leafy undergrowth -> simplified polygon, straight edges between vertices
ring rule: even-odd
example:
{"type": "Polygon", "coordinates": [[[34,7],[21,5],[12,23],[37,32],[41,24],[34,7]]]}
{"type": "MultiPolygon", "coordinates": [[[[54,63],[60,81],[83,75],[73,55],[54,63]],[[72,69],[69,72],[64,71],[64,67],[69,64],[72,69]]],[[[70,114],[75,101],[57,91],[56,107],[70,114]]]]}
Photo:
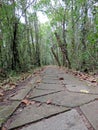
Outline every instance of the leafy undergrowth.
{"type": "Polygon", "coordinates": [[[41,68],[36,68],[36,69],[28,71],[29,72],[20,72],[22,73],[11,72],[8,76],[8,78],[0,80],[0,101],[2,101],[2,97],[3,98],[6,91],[12,90],[17,87],[18,84],[25,81],[25,80],[30,78],[30,76],[31,78],[34,73],[34,75],[39,74],[39,72],[43,69],[41,68]]]}

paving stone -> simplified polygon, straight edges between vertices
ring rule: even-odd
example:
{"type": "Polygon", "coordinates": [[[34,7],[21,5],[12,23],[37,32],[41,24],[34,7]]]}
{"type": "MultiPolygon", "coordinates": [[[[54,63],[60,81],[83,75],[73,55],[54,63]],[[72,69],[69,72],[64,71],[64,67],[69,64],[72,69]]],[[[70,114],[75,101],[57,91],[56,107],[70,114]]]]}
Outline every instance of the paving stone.
{"type": "Polygon", "coordinates": [[[23,88],[17,92],[18,93],[14,95],[16,96],[11,97],[10,100],[22,100],[28,93],[31,89],[31,87],[29,87],[25,86],[27,87],[23,88]]]}
{"type": "Polygon", "coordinates": [[[66,86],[66,84],[69,85],[74,85],[72,86],[78,85],[76,86],[82,85],[86,86],[88,84],[84,81],[81,81],[80,79],[76,77],[71,74],[65,74],[67,73],[59,75],[59,77],[63,77],[64,78],[63,82],[66,86]]]}
{"type": "Polygon", "coordinates": [[[87,130],[87,129],[77,111],[73,109],[73,110],[67,112],[68,109],[73,107],[80,106],[81,109],[95,129],[96,130],[98,130],[98,116],[97,112],[98,106],[98,101],[92,102],[94,103],[88,103],[91,101],[95,101],[93,100],[98,99],[98,93],[97,88],[93,89],[92,89],[88,87],[86,82],[78,80],[80,79],[78,78],[73,76],[73,75],[65,73],[58,68],[56,67],[48,67],[39,75],[35,78],[30,81],[29,84],[19,91],[16,95],[11,98],[12,102],[12,103],[8,104],[7,107],[3,106],[0,106],[0,125],[12,114],[20,103],[16,100],[21,100],[27,95],[30,90],[32,90],[30,93],[29,98],[33,99],[33,100],[42,102],[42,103],[50,101],[51,105],[37,103],[24,107],[24,109],[19,108],[15,113],[17,115],[13,115],[8,121],[12,121],[8,129],[17,129],[18,127],[28,125],[26,124],[31,123],[33,124],[23,128],[22,130],[87,130]],[[43,79],[41,81],[43,82],[39,83],[35,82],[39,79],[43,79]],[[61,81],[60,82],[59,78],[63,77],[65,79],[61,81]],[[43,119],[43,120],[37,123],[34,123],[42,119],[43,119]],[[37,84],[36,88],[33,87],[35,87],[35,83],[37,84]],[[66,85],[67,89],[63,86],[66,85]],[[62,85],[62,81],[63,83],[65,85],[62,85]],[[84,92],[89,92],[90,93],[86,93],[84,92]],[[52,103],[54,104],[56,105],[52,105],[52,103]],[[12,101],[15,100],[14,102],[12,101]],[[57,116],[55,115],[58,114],[57,116]],[[53,116],[55,117],[50,117],[53,116]],[[49,118],[47,119],[44,118],[49,118]]]}
{"type": "Polygon", "coordinates": [[[85,93],[86,92],[94,94],[98,94],[98,87],[96,87],[88,86],[88,85],[85,81],[81,81],[80,79],[76,77],[71,74],[65,74],[67,73],[59,75],[59,77],[63,77],[65,79],[61,81],[64,83],[62,84],[65,84],[68,90],[75,92],[84,92],[85,93]]]}
{"type": "Polygon", "coordinates": [[[15,128],[16,128],[20,126],[26,125],[26,124],[34,122],[47,117],[54,115],[61,112],[69,110],[69,108],[64,107],[60,107],[54,106],[43,104],[41,106],[37,106],[36,104],[28,106],[25,108],[24,109],[19,115],[15,117],[15,121],[14,119],[10,125],[10,128],[8,129],[15,128]]]}
{"type": "Polygon", "coordinates": [[[28,85],[30,85],[32,88],[34,86],[34,82],[35,84],[37,80],[41,78],[40,77],[39,75],[37,76],[33,75],[32,80],[31,79],[28,85]]]}
{"type": "Polygon", "coordinates": [[[98,130],[98,100],[95,101],[88,104],[86,104],[80,107],[83,112],[92,125],[95,129],[96,130],[98,130]]]}
{"type": "Polygon", "coordinates": [[[87,130],[87,129],[84,123],[81,119],[79,115],[76,110],[72,110],[67,112],[66,112],[58,115],[54,117],[52,117],[48,119],[46,119],[42,121],[31,125],[23,128],[20,130],[87,130]]]}
{"type": "Polygon", "coordinates": [[[85,93],[98,94],[98,87],[94,87],[86,85],[66,85],[66,87],[69,91],[78,92],[85,93]]]}
{"type": "Polygon", "coordinates": [[[66,89],[62,86],[64,85],[58,84],[48,84],[40,83],[36,88],[49,90],[56,90],[57,91],[66,89]]]}
{"type": "Polygon", "coordinates": [[[48,78],[44,78],[43,80],[42,78],[42,83],[51,84],[61,84],[61,81],[59,79],[57,80],[52,79],[48,78]]]}
{"type": "Polygon", "coordinates": [[[15,102],[11,102],[7,104],[0,106],[0,128],[3,122],[4,123],[5,120],[11,115],[12,115],[12,114],[18,106],[20,103],[19,101],[13,101],[15,102]]]}
{"type": "Polygon", "coordinates": [[[52,75],[57,74],[61,71],[56,67],[57,68],[50,68],[50,67],[46,69],[42,72],[45,74],[54,74],[52,75]]]}
{"type": "Polygon", "coordinates": [[[46,69],[41,73],[44,75],[53,75],[54,76],[60,74],[64,74],[64,71],[59,69],[58,67],[52,68],[54,67],[50,67],[46,69]]]}
{"type": "Polygon", "coordinates": [[[39,78],[37,77],[34,78],[25,86],[20,90],[12,97],[11,96],[10,100],[22,100],[28,93],[31,89],[34,89],[36,80],[39,78]]]}
{"type": "Polygon", "coordinates": [[[48,74],[42,73],[40,74],[42,78],[46,77],[53,78],[58,78],[58,75],[53,73],[52,75],[52,73],[48,74]]]}
{"type": "Polygon", "coordinates": [[[56,76],[47,76],[49,75],[45,76],[47,75],[43,76],[42,80],[52,80],[57,81],[58,80],[59,82],[59,78],[56,76]]]}
{"type": "Polygon", "coordinates": [[[37,97],[39,98],[34,98],[34,100],[42,102],[48,102],[46,101],[51,100],[52,103],[55,104],[64,106],[69,107],[74,107],[82,105],[91,101],[97,98],[98,98],[98,95],[85,94],[81,93],[74,93],[66,91],[61,91],[63,92],[57,92],[59,93],[50,94],[45,96],[37,97]]]}
{"type": "Polygon", "coordinates": [[[41,89],[34,89],[30,92],[29,97],[30,98],[32,98],[37,97],[43,95],[54,93],[55,92],[59,92],[54,90],[49,89],[51,90],[41,89]]]}

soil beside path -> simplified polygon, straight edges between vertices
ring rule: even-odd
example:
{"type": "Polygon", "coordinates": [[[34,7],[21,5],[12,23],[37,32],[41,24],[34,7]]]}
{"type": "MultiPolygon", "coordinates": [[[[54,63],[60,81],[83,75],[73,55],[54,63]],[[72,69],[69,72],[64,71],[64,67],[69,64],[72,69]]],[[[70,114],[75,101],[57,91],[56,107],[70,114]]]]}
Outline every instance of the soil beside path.
{"type": "Polygon", "coordinates": [[[65,71],[56,66],[48,66],[38,74],[36,76],[32,76],[28,82],[23,86],[15,93],[11,95],[10,94],[5,102],[5,103],[0,106],[0,126],[2,130],[55,130],[98,130],[98,86],[94,87],[88,86],[88,85],[85,81],[81,81],[80,79],[65,71]]]}

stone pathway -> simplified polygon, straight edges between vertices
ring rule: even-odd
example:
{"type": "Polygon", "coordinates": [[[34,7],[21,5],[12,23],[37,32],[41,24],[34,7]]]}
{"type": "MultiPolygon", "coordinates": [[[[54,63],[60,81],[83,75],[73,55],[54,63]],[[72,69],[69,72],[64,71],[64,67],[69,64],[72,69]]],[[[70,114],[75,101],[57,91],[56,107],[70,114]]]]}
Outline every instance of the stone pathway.
{"type": "Polygon", "coordinates": [[[98,87],[92,87],[88,86],[86,82],[80,80],[72,75],[65,72],[57,67],[49,66],[51,67],[46,67],[37,77],[33,77],[29,83],[22,88],[14,95],[10,97],[9,98],[6,102],[6,104],[2,104],[0,107],[0,124],[1,130],[34,130],[86,130],[98,130],[98,87]],[[23,98],[24,99],[29,102],[23,103],[23,98]]]}

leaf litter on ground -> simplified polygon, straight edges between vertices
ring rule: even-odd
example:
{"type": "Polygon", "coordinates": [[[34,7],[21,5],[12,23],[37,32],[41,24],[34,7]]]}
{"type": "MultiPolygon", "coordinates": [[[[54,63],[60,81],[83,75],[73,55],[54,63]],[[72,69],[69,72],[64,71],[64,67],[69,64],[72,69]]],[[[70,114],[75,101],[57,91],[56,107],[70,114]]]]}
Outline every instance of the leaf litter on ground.
{"type": "Polygon", "coordinates": [[[45,102],[48,104],[52,104],[52,99],[49,99],[45,102]]]}

